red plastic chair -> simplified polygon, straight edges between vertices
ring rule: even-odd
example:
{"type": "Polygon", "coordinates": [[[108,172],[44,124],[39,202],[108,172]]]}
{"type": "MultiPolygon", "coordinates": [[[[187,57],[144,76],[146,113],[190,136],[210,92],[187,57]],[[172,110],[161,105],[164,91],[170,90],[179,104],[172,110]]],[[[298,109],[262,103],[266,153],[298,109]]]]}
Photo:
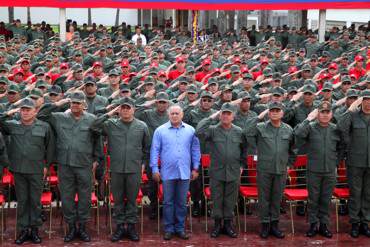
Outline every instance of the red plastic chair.
{"type": "Polygon", "coordinates": [[[297,175],[299,171],[304,171],[306,170],[307,162],[307,156],[305,155],[298,155],[294,164],[292,168],[288,170],[288,175],[289,183],[284,191],[284,196],[289,204],[290,208],[291,225],[292,229],[292,233],[294,236],[294,228],[293,207],[295,207],[296,206],[298,202],[302,201],[306,203],[308,199],[308,190],[305,188],[296,188],[299,186],[306,186],[306,184],[298,184],[298,175],[297,175]]]}
{"type": "Polygon", "coordinates": [[[208,208],[210,202],[211,204],[211,194],[210,185],[209,170],[211,163],[211,159],[209,154],[202,154],[201,157],[202,179],[203,193],[205,204],[205,212],[206,228],[206,232],[208,232],[208,208]]]}
{"type": "Polygon", "coordinates": [[[335,200],[336,218],[336,229],[338,233],[339,231],[339,206],[341,205],[341,201],[344,200],[344,201],[348,201],[350,194],[350,193],[347,182],[348,181],[346,173],[346,168],[345,163],[344,161],[339,164],[337,171],[337,186],[340,186],[335,188],[333,192],[333,196],[335,200]]]}
{"type": "Polygon", "coordinates": [[[43,208],[43,209],[48,208],[49,212],[49,231],[48,236],[49,234],[49,239],[51,239],[52,227],[52,192],[50,191],[46,191],[42,193],[41,198],[41,204],[43,208]]]}

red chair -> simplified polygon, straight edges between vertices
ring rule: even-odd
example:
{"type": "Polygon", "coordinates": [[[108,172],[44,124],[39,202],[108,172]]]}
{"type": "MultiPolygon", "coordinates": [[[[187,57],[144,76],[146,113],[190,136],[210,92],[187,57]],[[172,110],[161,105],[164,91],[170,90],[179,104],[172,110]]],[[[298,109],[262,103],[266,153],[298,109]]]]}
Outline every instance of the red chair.
{"type": "Polygon", "coordinates": [[[302,201],[306,203],[308,199],[308,190],[305,188],[296,188],[298,187],[305,186],[306,188],[306,184],[298,184],[298,180],[300,177],[298,176],[298,172],[301,171],[306,171],[307,161],[307,156],[305,155],[298,155],[294,164],[292,168],[288,170],[288,177],[289,183],[284,191],[284,196],[289,204],[290,206],[290,212],[292,232],[293,236],[294,234],[294,228],[293,207],[295,207],[296,206],[298,202],[302,201]]]}
{"type": "Polygon", "coordinates": [[[41,200],[41,204],[43,208],[43,209],[47,208],[49,212],[49,232],[48,230],[49,239],[51,239],[52,227],[52,192],[50,191],[46,191],[42,193],[41,200]]]}
{"type": "Polygon", "coordinates": [[[6,187],[7,187],[8,193],[7,199],[8,205],[8,209],[10,209],[11,195],[11,189],[13,185],[14,187],[14,177],[12,173],[7,169],[9,168],[4,168],[3,170],[2,185],[6,187]]]}
{"type": "Polygon", "coordinates": [[[208,154],[202,154],[201,157],[202,178],[203,193],[205,204],[205,212],[206,228],[206,232],[208,232],[208,206],[211,201],[210,179],[209,176],[209,169],[211,164],[210,155],[208,154]]]}
{"type": "Polygon", "coordinates": [[[4,234],[4,211],[5,199],[4,195],[0,194],[0,198],[1,214],[1,239],[3,242],[4,234]]]}
{"type": "MultiPolygon", "coordinates": [[[[91,194],[91,207],[94,209],[96,209],[96,215],[95,217],[97,232],[98,235],[100,232],[99,228],[100,228],[99,210],[99,201],[95,191],[94,190],[91,194]]],[[[78,203],[79,198],[77,193],[75,196],[75,203],[78,203]]]]}
{"type": "Polygon", "coordinates": [[[337,171],[337,186],[339,186],[335,188],[333,192],[333,196],[335,200],[336,218],[336,229],[338,233],[339,231],[339,213],[338,213],[340,204],[341,205],[341,200],[348,201],[350,194],[350,193],[347,182],[348,180],[346,174],[346,168],[345,163],[344,161],[339,164],[337,171]]]}
{"type": "Polygon", "coordinates": [[[244,202],[244,230],[246,233],[246,221],[247,209],[247,205],[250,206],[251,201],[256,201],[258,200],[258,196],[257,179],[256,180],[257,173],[256,169],[257,163],[257,156],[253,155],[248,155],[247,160],[247,169],[244,171],[247,172],[247,176],[243,175],[242,174],[241,181],[246,180],[246,181],[242,183],[239,189],[239,192],[244,202]]]}

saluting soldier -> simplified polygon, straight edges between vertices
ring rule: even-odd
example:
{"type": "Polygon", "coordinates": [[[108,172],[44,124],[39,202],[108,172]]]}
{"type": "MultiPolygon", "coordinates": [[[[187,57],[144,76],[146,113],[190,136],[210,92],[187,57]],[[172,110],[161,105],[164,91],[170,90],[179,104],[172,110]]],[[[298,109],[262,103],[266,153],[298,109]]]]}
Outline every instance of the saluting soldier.
{"type": "Polygon", "coordinates": [[[266,238],[271,234],[278,238],[284,238],[284,233],[280,230],[278,226],[280,214],[280,204],[285,186],[288,165],[293,164],[295,157],[293,130],[289,125],[282,122],[282,118],[284,114],[282,102],[271,102],[266,110],[257,117],[250,121],[246,130],[247,141],[249,147],[258,152],[257,171],[258,201],[259,203],[259,215],[262,225],[262,229],[260,235],[262,238],[266,238]],[[258,123],[259,120],[264,118],[268,110],[269,121],[258,123]]]}
{"type": "Polygon", "coordinates": [[[213,217],[215,222],[214,227],[211,233],[211,237],[217,238],[223,230],[229,237],[236,238],[237,234],[232,224],[233,213],[238,197],[240,176],[245,163],[246,153],[246,141],[245,136],[241,128],[233,124],[235,108],[231,103],[224,103],[219,111],[204,119],[198,124],[196,132],[198,137],[202,140],[210,142],[210,154],[211,158],[210,177],[210,184],[211,196],[213,203],[213,217]],[[215,121],[218,116],[221,121],[217,122],[215,121]],[[223,220],[223,229],[222,227],[223,220]]]}
{"type": "Polygon", "coordinates": [[[101,150],[100,144],[98,136],[94,135],[90,129],[96,118],[94,115],[84,111],[86,104],[85,94],[81,91],[75,91],[70,96],[70,98],[64,99],[52,104],[45,105],[40,109],[38,117],[50,123],[56,133],[57,161],[59,166],[58,173],[60,184],[61,197],[64,219],[68,225],[68,231],[64,238],[64,242],[71,242],[78,236],[82,241],[87,242],[91,241],[90,236],[86,230],[86,224],[90,217],[93,172],[96,168],[101,150]],[[64,112],[58,112],[67,102],[70,102],[70,109],[64,112]],[[79,203],[75,203],[75,197],[77,193],[79,203]],[[78,231],[76,225],[77,221],[79,225],[78,231]]]}
{"type": "Polygon", "coordinates": [[[348,183],[350,191],[350,195],[348,204],[349,210],[350,222],[352,226],[350,234],[353,238],[358,238],[360,233],[370,238],[370,231],[368,224],[370,221],[370,89],[362,91],[361,95],[349,108],[342,116],[337,125],[343,132],[344,139],[347,145],[347,158],[346,162],[347,170],[348,183]]]}
{"type": "Polygon", "coordinates": [[[318,233],[326,238],[331,238],[332,234],[328,228],[329,222],[329,208],[332,195],[336,182],[336,170],[337,166],[344,156],[344,147],[340,132],[335,124],[330,122],[333,116],[331,103],[327,101],[323,101],[318,107],[318,109],[309,114],[307,118],[295,128],[296,146],[308,143],[307,152],[308,159],[307,170],[308,206],[308,212],[310,227],[306,234],[309,237],[313,237],[318,233]],[[319,222],[319,229],[316,228],[319,222]]]}
{"type": "Polygon", "coordinates": [[[139,241],[139,236],[135,229],[135,225],[138,221],[137,212],[136,199],[140,189],[141,175],[143,169],[142,165],[148,165],[150,148],[150,135],[148,127],[144,122],[139,120],[134,117],[135,108],[133,99],[126,97],[120,99],[118,107],[98,118],[90,128],[98,134],[102,133],[103,135],[108,137],[108,149],[111,159],[111,164],[110,168],[111,176],[111,185],[114,202],[114,219],[117,225],[116,230],[112,236],[110,241],[115,242],[121,240],[125,233],[125,224],[127,224],[127,234],[129,238],[134,241],[139,241]],[[110,118],[117,113],[119,114],[119,118],[110,118]]]}
{"type": "Polygon", "coordinates": [[[0,122],[3,133],[10,136],[10,140],[8,145],[10,164],[10,169],[14,175],[17,201],[17,229],[20,229],[20,233],[14,243],[21,244],[30,239],[33,243],[41,243],[41,239],[38,234],[38,227],[42,226],[41,216],[41,196],[43,188],[43,179],[46,175],[47,169],[47,165],[53,161],[54,149],[54,136],[48,123],[36,119],[37,112],[35,104],[33,100],[29,98],[24,98],[20,104],[20,120],[6,120],[19,110],[19,109],[14,109],[7,112],[0,118],[0,122]]]}

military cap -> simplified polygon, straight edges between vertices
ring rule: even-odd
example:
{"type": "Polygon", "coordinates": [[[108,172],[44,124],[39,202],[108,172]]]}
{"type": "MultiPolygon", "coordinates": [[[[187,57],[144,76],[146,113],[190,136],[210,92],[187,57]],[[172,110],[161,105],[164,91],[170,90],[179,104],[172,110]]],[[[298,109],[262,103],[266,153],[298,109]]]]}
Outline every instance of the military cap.
{"type": "Polygon", "coordinates": [[[85,102],[85,94],[81,91],[74,91],[70,96],[71,102],[74,102],[81,103],[85,102]]]}
{"type": "Polygon", "coordinates": [[[153,84],[154,86],[155,82],[155,81],[153,77],[151,76],[147,76],[144,82],[146,84],[144,85],[153,84]]]}
{"type": "Polygon", "coordinates": [[[221,108],[221,112],[230,112],[234,113],[235,112],[235,108],[231,103],[227,102],[223,104],[221,108]]]}
{"type": "Polygon", "coordinates": [[[35,108],[36,106],[35,107],[35,102],[30,98],[27,97],[25,98],[21,101],[20,108],[35,108]]]}
{"type": "Polygon", "coordinates": [[[162,82],[158,82],[155,86],[155,91],[158,92],[162,92],[166,90],[167,88],[166,84],[165,84],[162,82]]]}
{"type": "Polygon", "coordinates": [[[193,66],[190,66],[186,67],[187,74],[188,73],[192,72],[195,73],[195,68],[193,66]]]}
{"type": "Polygon", "coordinates": [[[180,84],[186,83],[187,85],[188,83],[188,78],[185,76],[181,76],[177,78],[177,82],[178,80],[180,84]]]}
{"type": "Polygon", "coordinates": [[[331,82],[325,82],[323,86],[322,91],[332,91],[333,90],[333,86],[331,82]]]}
{"type": "Polygon", "coordinates": [[[240,99],[250,99],[251,98],[249,93],[245,91],[242,91],[238,93],[237,98],[240,99]]]}
{"type": "Polygon", "coordinates": [[[365,80],[367,83],[370,83],[370,75],[368,75],[365,80]]]}
{"type": "Polygon", "coordinates": [[[43,67],[39,67],[35,69],[35,74],[37,75],[41,75],[45,74],[45,71],[43,67]]]}
{"type": "Polygon", "coordinates": [[[342,83],[347,82],[351,83],[352,82],[350,76],[346,75],[342,77],[341,80],[342,83]]]}
{"type": "Polygon", "coordinates": [[[281,79],[281,73],[279,72],[275,72],[274,74],[273,72],[272,78],[275,80],[279,79],[280,81],[281,79]]]}
{"type": "Polygon", "coordinates": [[[36,88],[39,88],[44,87],[44,88],[48,87],[48,84],[43,80],[38,80],[35,85],[36,88]]]}
{"type": "Polygon", "coordinates": [[[331,103],[327,101],[323,101],[319,104],[318,109],[319,112],[326,111],[330,111],[332,110],[331,105],[331,103]]]}
{"type": "Polygon", "coordinates": [[[239,72],[240,72],[240,67],[237,65],[232,65],[230,68],[230,69],[232,73],[239,72]]]}
{"type": "Polygon", "coordinates": [[[80,51],[75,51],[74,54],[74,56],[82,56],[82,52],[80,51]]]}
{"type": "Polygon", "coordinates": [[[205,97],[213,99],[213,96],[211,92],[207,91],[202,91],[201,95],[199,96],[202,98],[207,98],[205,97]]]}
{"type": "Polygon", "coordinates": [[[306,84],[303,88],[303,93],[309,93],[313,94],[316,93],[316,89],[314,85],[310,84],[306,84]]]}
{"type": "Polygon", "coordinates": [[[355,89],[348,89],[346,93],[346,97],[348,98],[353,97],[358,97],[359,95],[359,91],[355,89]]]}
{"type": "Polygon", "coordinates": [[[340,74],[343,75],[343,74],[348,75],[349,74],[349,70],[346,68],[341,68],[340,70],[340,74]]]}
{"type": "Polygon", "coordinates": [[[9,70],[5,65],[1,64],[0,67],[0,71],[3,71],[8,72],[9,70]]]}
{"type": "Polygon", "coordinates": [[[193,93],[196,94],[198,91],[196,86],[192,84],[191,86],[190,84],[187,88],[187,92],[189,93],[193,93]]]}
{"type": "Polygon", "coordinates": [[[284,108],[282,103],[280,102],[274,101],[276,102],[271,102],[268,104],[268,108],[269,110],[274,109],[278,109],[283,110],[283,108],[284,108]]]}
{"type": "Polygon", "coordinates": [[[37,98],[37,99],[43,96],[43,94],[41,90],[37,88],[35,88],[31,90],[29,96],[29,97],[33,98],[37,98]]]}
{"type": "Polygon", "coordinates": [[[298,90],[297,87],[293,86],[290,86],[290,88],[289,86],[287,90],[288,94],[289,94],[293,92],[296,92],[297,94],[298,90]]]}
{"type": "Polygon", "coordinates": [[[115,76],[119,76],[119,72],[115,69],[111,69],[109,72],[109,76],[113,76],[111,75],[115,76]]]}
{"type": "Polygon", "coordinates": [[[159,92],[158,94],[157,92],[156,99],[158,101],[169,101],[169,97],[167,93],[163,92],[159,92]]]}
{"type": "Polygon", "coordinates": [[[130,92],[130,88],[129,88],[128,84],[124,83],[121,83],[119,86],[120,91],[123,92],[130,92]]]}
{"type": "Polygon", "coordinates": [[[295,51],[290,51],[289,53],[289,57],[296,56],[296,55],[295,51]]]}
{"type": "Polygon", "coordinates": [[[276,87],[272,89],[272,92],[271,90],[272,95],[276,95],[281,96],[285,94],[285,90],[283,88],[279,87],[276,87]]]}
{"type": "Polygon", "coordinates": [[[365,99],[369,99],[370,97],[370,89],[365,89],[367,90],[362,91],[361,96],[362,97],[365,99]]]}
{"type": "Polygon", "coordinates": [[[149,70],[149,74],[155,74],[155,76],[158,72],[158,68],[155,67],[151,67],[149,70]]]}
{"type": "Polygon", "coordinates": [[[272,76],[272,72],[271,68],[265,68],[263,71],[263,75],[267,77],[268,76],[272,76]]]}
{"type": "Polygon", "coordinates": [[[4,76],[0,76],[0,83],[6,84],[10,83],[9,82],[8,78],[4,76]]]}
{"type": "Polygon", "coordinates": [[[58,95],[62,93],[62,91],[61,87],[57,85],[54,85],[50,87],[49,90],[48,89],[50,95],[58,95]]]}
{"type": "Polygon", "coordinates": [[[243,75],[243,79],[253,79],[253,78],[252,74],[248,73],[244,73],[243,75]]]}
{"type": "Polygon", "coordinates": [[[318,60],[318,58],[317,54],[312,54],[310,58],[312,60],[318,60]]]}
{"type": "Polygon", "coordinates": [[[134,100],[132,98],[128,97],[124,97],[120,99],[119,103],[121,106],[126,105],[132,108],[133,106],[134,108],[134,100]]]}
{"type": "Polygon", "coordinates": [[[45,61],[52,61],[53,57],[51,55],[47,55],[45,58],[45,61]]]}
{"type": "Polygon", "coordinates": [[[322,54],[323,57],[330,57],[330,53],[327,51],[323,51],[322,54]]]}
{"type": "Polygon", "coordinates": [[[20,89],[18,85],[14,83],[13,83],[9,85],[7,89],[8,93],[9,92],[19,93],[20,91],[20,89]]]}
{"type": "Polygon", "coordinates": [[[91,84],[95,85],[96,84],[96,80],[91,76],[86,77],[84,80],[84,82],[87,86],[87,84],[91,84]]]}
{"type": "Polygon", "coordinates": [[[210,85],[214,84],[218,85],[218,80],[215,78],[209,78],[208,81],[208,85],[210,85]]]}
{"type": "Polygon", "coordinates": [[[232,86],[228,84],[225,84],[221,86],[221,90],[222,92],[229,91],[229,90],[232,91],[232,86]]]}
{"type": "Polygon", "coordinates": [[[72,71],[75,73],[81,71],[83,71],[83,68],[81,64],[76,64],[72,67],[72,71]]]}
{"type": "Polygon", "coordinates": [[[302,70],[305,71],[312,71],[311,66],[308,64],[306,64],[302,66],[302,70]]]}

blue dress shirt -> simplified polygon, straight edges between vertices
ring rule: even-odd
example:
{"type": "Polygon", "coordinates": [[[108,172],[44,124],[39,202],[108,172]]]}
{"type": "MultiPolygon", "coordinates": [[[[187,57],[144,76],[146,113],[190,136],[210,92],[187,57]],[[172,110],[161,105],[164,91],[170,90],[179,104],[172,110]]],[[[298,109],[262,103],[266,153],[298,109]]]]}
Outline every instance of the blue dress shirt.
{"type": "Polygon", "coordinates": [[[191,126],[185,123],[181,123],[180,127],[177,128],[173,127],[170,121],[160,126],[155,130],[152,142],[150,156],[150,166],[152,170],[152,173],[159,173],[159,167],[158,162],[160,159],[160,172],[162,180],[168,180],[177,179],[186,180],[191,178],[191,170],[198,170],[201,156],[199,140],[195,134],[195,129],[191,126]]]}

